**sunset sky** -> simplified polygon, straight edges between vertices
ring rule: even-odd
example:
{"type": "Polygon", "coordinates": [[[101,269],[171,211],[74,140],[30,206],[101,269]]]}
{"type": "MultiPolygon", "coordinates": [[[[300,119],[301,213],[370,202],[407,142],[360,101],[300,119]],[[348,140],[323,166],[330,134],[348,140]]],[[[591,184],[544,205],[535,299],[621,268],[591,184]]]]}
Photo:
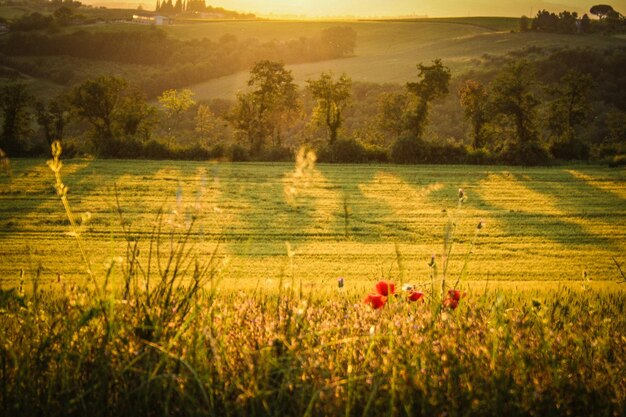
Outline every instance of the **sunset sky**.
{"type": "MultiPolygon", "coordinates": [[[[223,7],[227,9],[255,13],[262,16],[275,15],[288,15],[315,18],[315,17],[348,16],[360,17],[383,16],[427,15],[431,17],[466,16],[509,16],[534,15],[541,9],[558,12],[564,10],[576,11],[580,13],[588,12],[589,8],[598,2],[586,0],[557,0],[553,1],[521,0],[504,1],[499,0],[345,0],[207,0],[208,5],[223,7]]],[[[153,9],[156,0],[152,3],[148,0],[84,0],[88,4],[102,4],[110,7],[115,4],[125,3],[129,8],[141,4],[147,9],[153,9]]],[[[600,3],[611,5],[618,11],[626,15],[626,0],[608,1],[601,0],[600,3]]]]}

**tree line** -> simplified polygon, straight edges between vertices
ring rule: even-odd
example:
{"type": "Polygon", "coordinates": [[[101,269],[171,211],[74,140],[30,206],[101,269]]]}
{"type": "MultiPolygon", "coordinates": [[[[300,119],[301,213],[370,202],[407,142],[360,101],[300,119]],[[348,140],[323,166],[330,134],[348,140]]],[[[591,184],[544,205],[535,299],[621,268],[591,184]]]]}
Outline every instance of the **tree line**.
{"type": "Polygon", "coordinates": [[[626,30],[626,19],[622,14],[615,10],[609,5],[600,4],[592,6],[589,12],[593,15],[597,16],[599,20],[593,20],[585,13],[580,19],[577,12],[563,11],[557,14],[543,9],[538,11],[536,16],[532,19],[522,15],[520,22],[520,32],[532,31],[558,33],[573,34],[578,33],[611,32],[626,30]]]}
{"type": "Polygon", "coordinates": [[[623,70],[626,60],[626,51],[561,50],[539,59],[528,59],[538,51],[531,49],[485,63],[486,71],[469,73],[455,77],[441,60],[416,65],[416,79],[401,86],[354,83],[347,74],[322,73],[308,80],[304,88],[298,88],[290,71],[280,62],[269,60],[257,61],[251,68],[246,91],[239,93],[235,100],[218,100],[196,103],[190,90],[169,89],[161,92],[157,105],[149,104],[144,93],[121,78],[107,76],[85,81],[69,91],[45,102],[35,100],[22,81],[3,87],[0,106],[3,121],[0,147],[11,156],[42,153],[53,140],[63,140],[66,152],[88,153],[104,157],[257,160],[288,160],[302,144],[317,149],[320,160],[331,162],[466,163],[547,164],[554,160],[623,160],[626,153],[626,98],[620,92],[626,82],[623,70]]]}

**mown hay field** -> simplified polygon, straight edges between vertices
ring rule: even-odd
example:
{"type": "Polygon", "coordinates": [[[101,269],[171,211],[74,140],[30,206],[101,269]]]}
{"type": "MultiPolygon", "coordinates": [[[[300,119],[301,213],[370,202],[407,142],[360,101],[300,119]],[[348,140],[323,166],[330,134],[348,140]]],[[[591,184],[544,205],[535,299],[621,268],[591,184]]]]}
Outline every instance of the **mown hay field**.
{"type": "MultiPolygon", "coordinates": [[[[616,286],[621,277],[613,259],[623,265],[626,261],[626,171],[595,166],[532,168],[460,166],[321,165],[296,175],[293,164],[219,163],[152,161],[111,161],[69,160],[61,170],[72,207],[78,218],[90,213],[81,233],[94,269],[101,275],[111,262],[124,256],[126,246],[116,202],[117,197],[126,229],[145,251],[156,226],[161,227],[161,235],[186,228],[193,217],[197,219],[191,233],[197,255],[205,259],[215,250],[224,262],[222,276],[225,287],[275,287],[283,277],[295,277],[311,288],[333,288],[339,275],[351,286],[367,286],[380,277],[419,284],[430,281],[428,263],[433,253],[441,261],[444,227],[452,215],[456,224],[449,275],[457,278],[479,221],[485,222],[471,256],[463,286],[482,285],[518,288],[557,287],[568,282],[577,285],[616,286]],[[469,199],[457,209],[457,189],[463,188],[469,199]]],[[[17,285],[21,278],[39,274],[42,282],[85,280],[86,273],[61,203],[54,190],[54,176],[42,159],[19,159],[12,161],[12,177],[0,177],[0,275],[3,287],[17,285]]]]}

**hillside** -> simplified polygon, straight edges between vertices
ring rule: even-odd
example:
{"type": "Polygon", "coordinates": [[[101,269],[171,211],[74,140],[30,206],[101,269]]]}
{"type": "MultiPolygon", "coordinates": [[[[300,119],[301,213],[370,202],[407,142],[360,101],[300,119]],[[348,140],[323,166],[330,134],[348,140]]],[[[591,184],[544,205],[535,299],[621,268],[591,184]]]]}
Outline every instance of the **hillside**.
{"type": "MultiPolygon", "coordinates": [[[[516,33],[510,31],[517,19],[477,17],[472,18],[403,20],[399,21],[346,21],[342,22],[284,21],[238,21],[186,22],[168,26],[163,29],[172,42],[202,42],[203,38],[213,43],[209,48],[217,50],[228,47],[218,43],[228,38],[237,40],[240,46],[249,46],[251,41],[261,43],[265,48],[256,47],[256,59],[284,59],[270,50],[290,47],[289,43],[305,38],[314,39],[323,30],[341,25],[351,27],[356,33],[356,49],[352,57],[324,60],[292,57],[287,63],[302,62],[288,66],[299,84],[323,71],[348,74],[354,81],[402,84],[415,78],[417,63],[439,58],[452,69],[454,75],[478,66],[484,54],[503,55],[511,51],[533,46],[549,48],[566,46],[573,47],[611,48],[626,45],[626,39],[617,37],[594,35],[581,36],[540,33],[516,33]]],[[[26,75],[34,89],[47,96],[91,76],[112,73],[126,78],[134,84],[147,79],[151,80],[167,71],[180,70],[175,62],[166,66],[138,66],[130,63],[116,62],[53,55],[27,56],[0,57],[0,77],[9,78],[18,74],[26,75]]],[[[197,99],[230,98],[245,85],[247,77],[247,65],[232,65],[232,70],[223,69],[215,62],[210,75],[205,71],[207,81],[193,81],[193,77],[185,77],[189,82],[179,78],[177,88],[188,86],[195,92],[197,99]]],[[[122,23],[99,24],[61,28],[61,34],[84,30],[91,33],[132,32],[144,33],[152,31],[151,27],[122,23]]]]}
{"type": "MultiPolygon", "coordinates": [[[[508,31],[496,31],[483,26],[491,18],[477,18],[480,25],[474,24],[444,23],[428,21],[413,21],[345,22],[357,32],[357,46],[354,57],[288,66],[298,83],[303,84],[306,79],[317,76],[320,72],[330,70],[338,74],[345,72],[356,81],[382,83],[403,83],[416,79],[416,63],[441,58],[455,75],[479,65],[484,54],[503,55],[511,51],[533,46],[547,48],[567,46],[571,47],[612,48],[626,45],[626,39],[601,35],[583,36],[539,33],[512,33],[508,31]]],[[[170,34],[181,38],[206,36],[210,38],[218,38],[227,33],[244,38],[274,39],[289,38],[300,32],[302,36],[333,24],[325,22],[227,22],[183,27],[173,26],[167,29],[170,34]]],[[[246,71],[191,86],[199,99],[231,97],[244,86],[248,76],[246,71]]],[[[463,19],[468,23],[472,19],[463,19]]]]}

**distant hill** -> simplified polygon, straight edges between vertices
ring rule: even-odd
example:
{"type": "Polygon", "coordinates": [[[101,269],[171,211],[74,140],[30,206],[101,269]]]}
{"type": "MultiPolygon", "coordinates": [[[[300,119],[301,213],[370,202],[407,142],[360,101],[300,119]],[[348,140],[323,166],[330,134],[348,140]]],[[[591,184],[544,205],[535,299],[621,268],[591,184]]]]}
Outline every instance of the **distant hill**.
{"type": "MultiPolygon", "coordinates": [[[[454,75],[480,67],[483,57],[504,55],[510,52],[531,47],[546,48],[570,47],[613,48],[626,46],[626,39],[617,36],[591,35],[584,36],[529,32],[525,33],[511,32],[509,27],[518,19],[502,18],[461,18],[457,19],[421,19],[414,21],[360,21],[343,23],[357,32],[357,46],[353,57],[288,66],[297,81],[303,86],[306,79],[316,77],[321,72],[330,70],[337,74],[346,73],[356,81],[367,82],[404,84],[408,81],[414,81],[417,75],[416,64],[440,58],[451,68],[454,75]]],[[[218,38],[227,32],[236,36],[268,40],[290,38],[299,33],[303,36],[336,23],[326,22],[232,22],[222,23],[168,27],[167,31],[174,36],[184,38],[206,36],[210,38],[218,38]]],[[[233,97],[236,92],[244,87],[248,76],[247,71],[235,74],[191,86],[197,98],[233,97]]]]}
{"type": "MultiPolygon", "coordinates": [[[[366,21],[245,21],[213,20],[177,21],[172,25],[163,27],[164,34],[172,41],[191,42],[207,51],[217,51],[222,58],[211,61],[207,70],[194,63],[194,50],[179,51],[174,61],[148,66],[138,62],[108,61],[103,59],[68,57],[60,51],[57,55],[0,57],[0,78],[9,78],[22,72],[33,85],[33,89],[43,95],[64,89],[85,78],[112,73],[138,83],[154,80],[172,71],[179,74],[175,88],[188,87],[194,91],[197,99],[231,98],[247,84],[250,52],[260,59],[284,60],[300,85],[324,71],[332,71],[336,74],[347,73],[354,81],[403,84],[416,79],[418,63],[440,58],[451,68],[454,75],[480,67],[484,59],[531,47],[543,48],[582,47],[611,49],[626,46],[624,37],[600,35],[571,35],[530,32],[524,33],[512,32],[519,19],[476,17],[467,18],[366,21]],[[336,59],[310,59],[311,53],[298,45],[306,39],[313,41],[323,30],[337,26],[352,28],[356,34],[356,47],[354,54],[336,59]],[[236,53],[244,48],[248,51],[247,61],[242,62],[236,53]],[[290,52],[289,59],[275,53],[287,48],[290,52]],[[204,75],[206,81],[199,82],[198,76],[188,77],[191,73],[204,75]],[[191,64],[176,64],[187,56],[191,64]]],[[[81,30],[93,33],[106,32],[136,32],[148,36],[154,28],[147,25],[109,22],[62,28],[61,33],[71,33],[81,30]]],[[[154,41],[155,53],[162,53],[166,44],[154,41]]],[[[112,10],[92,9],[92,13],[111,14],[112,10]]],[[[138,52],[150,57],[150,52],[141,48],[138,52]]],[[[8,39],[8,35],[1,35],[0,40],[8,39]]]]}

